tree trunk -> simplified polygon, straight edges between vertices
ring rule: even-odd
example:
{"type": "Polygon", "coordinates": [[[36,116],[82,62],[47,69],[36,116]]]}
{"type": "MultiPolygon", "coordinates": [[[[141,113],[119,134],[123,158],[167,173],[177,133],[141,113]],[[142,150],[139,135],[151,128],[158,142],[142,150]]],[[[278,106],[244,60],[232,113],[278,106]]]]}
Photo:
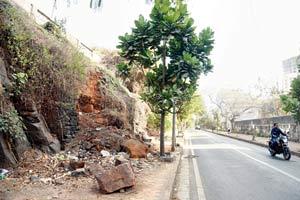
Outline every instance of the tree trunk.
{"type": "Polygon", "coordinates": [[[175,103],[173,103],[173,111],[172,115],[173,113],[172,126],[172,144],[171,151],[174,152],[175,150],[176,136],[175,138],[176,124],[176,114],[175,103]]]}
{"type": "Polygon", "coordinates": [[[230,123],[231,131],[233,131],[234,127],[234,119],[230,119],[230,123]]]}
{"type": "Polygon", "coordinates": [[[166,47],[166,40],[164,40],[163,45],[162,59],[163,67],[163,80],[161,89],[163,89],[165,85],[165,81],[166,69],[166,54],[167,56],[166,47]]]}
{"type": "MultiPolygon", "coordinates": [[[[164,156],[165,155],[164,142],[165,124],[165,112],[163,109],[161,112],[160,133],[160,156],[164,156]]],[[[162,82],[160,86],[161,92],[162,92],[165,86],[165,82],[166,64],[166,40],[164,40],[163,43],[162,61],[163,65],[163,78],[162,82]]]]}
{"type": "Polygon", "coordinates": [[[160,156],[164,156],[165,155],[164,142],[165,125],[165,111],[162,111],[161,114],[160,130],[160,156]]]}

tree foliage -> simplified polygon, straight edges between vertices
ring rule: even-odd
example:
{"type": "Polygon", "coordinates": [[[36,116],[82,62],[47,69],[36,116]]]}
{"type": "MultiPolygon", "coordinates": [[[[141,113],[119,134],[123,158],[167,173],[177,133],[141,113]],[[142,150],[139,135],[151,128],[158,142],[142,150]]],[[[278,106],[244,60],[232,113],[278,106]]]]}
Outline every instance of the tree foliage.
{"type": "Polygon", "coordinates": [[[290,93],[286,95],[282,95],[280,98],[283,105],[283,110],[292,114],[292,115],[297,122],[300,123],[300,78],[299,76],[293,80],[291,84],[291,88],[290,93]]]}
{"type": "Polygon", "coordinates": [[[278,84],[274,84],[271,86],[265,82],[261,79],[258,79],[257,83],[254,86],[253,91],[250,91],[251,95],[251,97],[255,102],[256,106],[260,113],[259,112],[259,117],[262,118],[266,118],[271,117],[280,116],[284,115],[284,112],[282,108],[282,104],[280,98],[280,94],[282,94],[282,92],[279,87],[278,84]]]}
{"type": "Polygon", "coordinates": [[[129,72],[132,66],[140,66],[145,73],[146,80],[145,83],[145,90],[142,95],[143,100],[149,103],[153,112],[161,114],[161,121],[160,125],[161,129],[160,143],[161,150],[160,154],[164,155],[164,122],[166,113],[170,111],[174,100],[179,107],[185,102],[190,100],[197,87],[197,81],[201,73],[208,73],[213,67],[208,56],[213,48],[213,32],[210,28],[204,29],[198,36],[195,32],[194,21],[189,15],[186,4],[179,0],[156,0],[150,15],[150,19],[148,20],[141,16],[135,22],[135,27],[132,28],[132,33],[123,35],[119,37],[121,43],[118,47],[120,50],[120,55],[128,61],[118,68],[122,70],[123,75],[129,72]]]}
{"type": "Polygon", "coordinates": [[[191,99],[191,100],[184,103],[180,110],[178,110],[177,118],[178,120],[179,125],[181,128],[185,128],[185,126],[191,126],[193,121],[193,117],[198,118],[202,116],[205,112],[205,108],[204,103],[201,96],[199,95],[194,95],[191,99]]]}
{"type": "Polygon", "coordinates": [[[172,99],[176,99],[178,105],[182,104],[190,99],[195,91],[197,86],[197,80],[200,74],[209,72],[212,68],[211,60],[208,57],[213,47],[213,33],[210,28],[204,29],[200,34],[196,35],[193,20],[189,15],[187,11],[187,5],[181,1],[161,0],[156,0],[150,16],[150,21],[141,16],[135,22],[135,26],[132,30],[131,34],[126,33],[124,36],[120,36],[120,45],[117,47],[121,50],[120,55],[126,59],[128,63],[123,63],[118,69],[122,69],[122,73],[126,74],[132,66],[137,65],[145,69],[146,83],[147,90],[143,94],[143,99],[150,103],[153,111],[157,113],[165,112],[169,111],[172,106],[172,99]],[[125,67],[126,64],[130,67],[125,67]]]}
{"type": "MultiPolygon", "coordinates": [[[[213,104],[215,104],[221,115],[224,119],[225,125],[226,126],[228,121],[230,124],[232,130],[234,127],[234,121],[243,114],[251,109],[256,107],[255,103],[249,94],[243,92],[239,90],[224,90],[220,92],[219,92],[215,98],[210,97],[211,100],[213,104]]],[[[227,128],[229,127],[224,127],[227,128]]]]}

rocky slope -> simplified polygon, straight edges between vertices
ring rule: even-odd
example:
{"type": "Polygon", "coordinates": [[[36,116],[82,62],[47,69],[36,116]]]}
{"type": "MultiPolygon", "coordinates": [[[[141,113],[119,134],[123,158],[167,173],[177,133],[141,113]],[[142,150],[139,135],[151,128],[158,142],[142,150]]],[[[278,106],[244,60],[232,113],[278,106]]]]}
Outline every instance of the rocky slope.
{"type": "Polygon", "coordinates": [[[36,24],[24,13],[10,4],[7,0],[0,0],[0,139],[0,167],[8,167],[15,166],[22,161],[22,156],[33,149],[48,153],[57,153],[63,150],[72,152],[75,156],[85,158],[91,155],[100,155],[101,150],[107,150],[113,153],[126,150],[122,144],[129,139],[133,139],[138,143],[146,132],[146,116],[149,109],[136,95],[129,92],[116,78],[113,72],[91,63],[68,42],[64,39],[63,35],[52,34],[51,30],[46,30],[36,24]]]}

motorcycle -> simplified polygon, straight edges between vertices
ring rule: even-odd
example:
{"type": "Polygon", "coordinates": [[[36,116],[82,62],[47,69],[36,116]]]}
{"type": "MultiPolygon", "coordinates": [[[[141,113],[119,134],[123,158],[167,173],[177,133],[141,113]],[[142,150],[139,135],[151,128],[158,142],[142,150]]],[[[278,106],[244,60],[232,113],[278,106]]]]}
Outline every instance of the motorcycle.
{"type": "Polygon", "coordinates": [[[276,140],[277,144],[276,146],[272,148],[272,143],[271,139],[269,142],[269,146],[268,149],[272,157],[273,157],[277,154],[279,154],[283,153],[283,156],[285,160],[289,160],[291,158],[291,154],[290,150],[288,146],[288,137],[287,135],[283,135],[281,134],[276,140]]]}

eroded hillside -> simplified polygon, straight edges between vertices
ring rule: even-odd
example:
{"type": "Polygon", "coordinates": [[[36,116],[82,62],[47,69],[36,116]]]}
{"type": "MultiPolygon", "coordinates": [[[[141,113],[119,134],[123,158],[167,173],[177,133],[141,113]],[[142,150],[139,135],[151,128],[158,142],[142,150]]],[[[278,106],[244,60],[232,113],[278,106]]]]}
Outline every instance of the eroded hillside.
{"type": "MultiPolygon", "coordinates": [[[[0,0],[0,71],[1,75],[0,94],[1,107],[0,114],[0,167],[16,166],[22,159],[23,153],[32,149],[37,149],[47,153],[57,153],[66,148],[80,147],[84,140],[93,137],[98,139],[92,146],[97,147],[97,151],[106,150],[118,152],[123,141],[132,138],[142,138],[146,128],[146,116],[149,109],[139,99],[137,95],[131,93],[121,84],[112,71],[93,64],[72,46],[57,29],[49,28],[49,26],[42,27],[38,25],[28,16],[5,0],[0,0]]],[[[73,152],[77,157],[80,152],[73,152]]]]}

